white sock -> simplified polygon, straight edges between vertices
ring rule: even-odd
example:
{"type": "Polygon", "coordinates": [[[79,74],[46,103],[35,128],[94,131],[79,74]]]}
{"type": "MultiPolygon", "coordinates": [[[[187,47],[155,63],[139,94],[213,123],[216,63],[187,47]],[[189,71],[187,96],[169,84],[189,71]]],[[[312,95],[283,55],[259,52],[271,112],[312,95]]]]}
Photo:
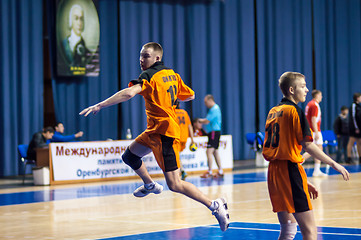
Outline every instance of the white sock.
{"type": "Polygon", "coordinates": [[[149,190],[153,188],[154,188],[155,184],[154,180],[152,183],[144,184],[145,188],[149,190]]]}
{"type": "Polygon", "coordinates": [[[211,176],[212,174],[212,170],[210,170],[208,171],[211,176]]]}
{"type": "Polygon", "coordinates": [[[281,225],[281,229],[280,234],[278,239],[281,240],[293,240],[294,238],[297,233],[297,223],[292,223],[289,221],[288,223],[284,224],[279,224],[281,225]]]}
{"type": "Polygon", "coordinates": [[[320,168],[321,164],[319,163],[315,163],[314,166],[314,171],[316,172],[320,172],[320,168]]]}
{"type": "Polygon", "coordinates": [[[212,200],[212,202],[210,206],[209,207],[210,210],[213,211],[217,209],[218,209],[219,205],[218,202],[217,202],[214,200],[212,200]]]}
{"type": "Polygon", "coordinates": [[[219,174],[223,174],[223,169],[219,169],[219,174]]]}

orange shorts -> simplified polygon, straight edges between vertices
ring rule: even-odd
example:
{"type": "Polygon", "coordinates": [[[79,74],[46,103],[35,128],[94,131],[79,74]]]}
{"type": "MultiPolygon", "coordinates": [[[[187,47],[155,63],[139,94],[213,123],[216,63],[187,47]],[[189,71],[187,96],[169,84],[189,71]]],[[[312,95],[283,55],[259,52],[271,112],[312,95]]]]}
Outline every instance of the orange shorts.
{"type": "Polygon", "coordinates": [[[148,147],[151,149],[160,168],[165,172],[173,171],[179,168],[180,166],[179,154],[180,144],[179,139],[175,139],[167,136],[155,133],[150,133],[144,132],[138,136],[135,140],[138,143],[148,147]]]}
{"type": "Polygon", "coordinates": [[[308,190],[307,180],[307,176],[301,164],[285,160],[276,160],[274,161],[270,161],[268,169],[268,188],[271,201],[274,212],[278,212],[287,211],[288,213],[303,212],[310,210],[312,210],[312,207],[308,190]]]}
{"type": "Polygon", "coordinates": [[[179,152],[181,152],[185,149],[186,145],[186,142],[180,142],[180,148],[179,152]]]}

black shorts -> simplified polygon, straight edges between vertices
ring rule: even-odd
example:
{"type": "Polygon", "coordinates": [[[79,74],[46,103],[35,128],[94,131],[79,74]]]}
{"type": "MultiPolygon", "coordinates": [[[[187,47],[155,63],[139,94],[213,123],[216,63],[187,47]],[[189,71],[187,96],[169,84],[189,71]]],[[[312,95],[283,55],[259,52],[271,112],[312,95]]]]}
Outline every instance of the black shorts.
{"type": "Polygon", "coordinates": [[[213,131],[207,134],[208,138],[208,141],[207,148],[213,148],[218,149],[220,140],[221,132],[219,131],[213,131]]]}
{"type": "Polygon", "coordinates": [[[179,152],[180,144],[179,139],[175,139],[167,136],[156,133],[149,133],[145,131],[139,135],[134,141],[138,143],[147,147],[151,149],[157,162],[159,166],[164,172],[168,172],[176,170],[180,167],[179,152]]]}
{"type": "Polygon", "coordinates": [[[350,130],[349,136],[350,135],[352,137],[357,138],[361,138],[361,131],[358,133],[357,134],[355,130],[353,131],[350,130]]]}
{"type": "Polygon", "coordinates": [[[349,136],[356,138],[361,138],[361,131],[358,132],[360,133],[356,133],[356,129],[354,124],[352,124],[354,123],[350,121],[349,124],[349,136]]]}

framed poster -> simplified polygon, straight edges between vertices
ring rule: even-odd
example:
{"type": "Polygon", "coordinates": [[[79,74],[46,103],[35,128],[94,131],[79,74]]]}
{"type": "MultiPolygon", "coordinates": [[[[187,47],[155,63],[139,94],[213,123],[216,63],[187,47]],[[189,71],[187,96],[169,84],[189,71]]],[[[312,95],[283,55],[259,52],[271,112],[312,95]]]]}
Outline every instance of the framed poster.
{"type": "Polygon", "coordinates": [[[99,51],[100,27],[98,13],[96,5],[93,0],[57,0],[56,9],[56,35],[57,75],[60,76],[99,76],[99,51]]]}

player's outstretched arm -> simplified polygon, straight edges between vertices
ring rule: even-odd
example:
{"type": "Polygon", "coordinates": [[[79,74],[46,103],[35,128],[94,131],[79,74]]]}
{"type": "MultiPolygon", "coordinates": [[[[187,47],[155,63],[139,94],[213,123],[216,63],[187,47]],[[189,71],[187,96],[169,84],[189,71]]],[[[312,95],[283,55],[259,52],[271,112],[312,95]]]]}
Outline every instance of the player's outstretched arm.
{"type": "Polygon", "coordinates": [[[302,142],[303,149],[309,153],[312,157],[316,158],[329,165],[334,169],[340,173],[341,173],[345,181],[349,180],[349,172],[342,166],[336,162],[327,155],[321,150],[312,142],[302,142]]]}
{"type": "Polygon", "coordinates": [[[203,124],[209,124],[210,122],[208,119],[204,118],[199,118],[198,121],[203,124]]]}
{"type": "Polygon", "coordinates": [[[130,87],[124,89],[116,93],[110,97],[103,101],[87,108],[86,108],[79,113],[79,115],[82,115],[87,116],[91,113],[95,114],[97,113],[103,108],[114,105],[119,103],[124,102],[132,98],[137,94],[141,92],[142,88],[141,84],[137,84],[130,87]]]}

